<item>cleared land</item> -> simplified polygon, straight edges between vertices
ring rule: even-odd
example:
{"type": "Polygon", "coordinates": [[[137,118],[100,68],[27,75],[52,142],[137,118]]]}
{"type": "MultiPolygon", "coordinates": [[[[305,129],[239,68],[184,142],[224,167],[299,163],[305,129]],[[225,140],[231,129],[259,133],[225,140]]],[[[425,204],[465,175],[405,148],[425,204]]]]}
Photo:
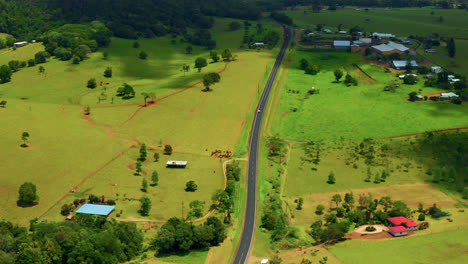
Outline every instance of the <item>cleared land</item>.
{"type": "Polygon", "coordinates": [[[468,260],[468,241],[465,239],[468,234],[468,227],[462,229],[425,235],[426,236],[416,236],[370,243],[359,245],[346,246],[346,244],[334,246],[330,251],[345,263],[405,263],[466,263],[468,260]],[[365,254],[365,252],[372,252],[372,254],[365,254]]]}
{"type": "Polygon", "coordinates": [[[468,125],[465,116],[468,110],[466,105],[456,105],[445,102],[435,103],[428,101],[413,103],[407,100],[408,93],[421,90],[422,94],[436,92],[441,89],[423,87],[423,79],[414,85],[404,85],[394,74],[385,72],[383,68],[363,63],[359,60],[359,55],[342,52],[314,52],[296,51],[292,64],[277,107],[271,128],[272,133],[290,140],[300,141],[321,140],[329,141],[348,140],[359,140],[365,138],[379,138],[454,127],[463,127],[468,125]],[[334,69],[342,69],[358,79],[358,86],[345,86],[342,82],[334,83],[334,69]],[[313,64],[320,65],[321,71],[315,76],[306,74],[299,67],[299,62],[303,57],[313,64]],[[391,83],[400,83],[395,92],[385,92],[384,87],[391,83]],[[351,63],[356,63],[368,74],[373,77],[376,81],[371,80],[356,68],[351,63]],[[320,94],[308,95],[307,92],[313,87],[320,90],[320,94]]]}

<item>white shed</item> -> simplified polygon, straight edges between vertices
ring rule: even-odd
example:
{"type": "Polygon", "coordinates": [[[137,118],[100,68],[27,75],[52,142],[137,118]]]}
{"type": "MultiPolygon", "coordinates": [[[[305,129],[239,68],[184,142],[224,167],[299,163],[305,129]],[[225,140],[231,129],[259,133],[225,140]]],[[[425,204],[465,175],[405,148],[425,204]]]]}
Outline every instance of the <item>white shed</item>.
{"type": "Polygon", "coordinates": [[[28,42],[26,41],[23,41],[19,42],[15,42],[14,45],[16,47],[21,47],[27,45],[28,42]]]}
{"type": "Polygon", "coordinates": [[[268,263],[268,259],[262,259],[261,264],[267,264],[268,263]]]}

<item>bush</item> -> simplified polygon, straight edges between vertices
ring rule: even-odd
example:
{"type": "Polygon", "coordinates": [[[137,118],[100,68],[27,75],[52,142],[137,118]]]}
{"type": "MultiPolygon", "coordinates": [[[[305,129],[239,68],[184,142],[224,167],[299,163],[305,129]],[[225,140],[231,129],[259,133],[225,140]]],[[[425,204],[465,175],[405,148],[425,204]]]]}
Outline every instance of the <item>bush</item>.
{"type": "Polygon", "coordinates": [[[418,217],[419,222],[420,221],[424,221],[425,219],[425,214],[421,213],[420,213],[418,217]]]}
{"type": "Polygon", "coordinates": [[[367,226],[365,229],[366,231],[371,232],[376,231],[376,228],[373,226],[367,226]]]}
{"type": "Polygon", "coordinates": [[[417,78],[415,76],[411,75],[406,75],[403,80],[404,83],[407,84],[412,85],[416,83],[417,82],[417,78]]]}
{"type": "Polygon", "coordinates": [[[188,192],[194,192],[196,191],[198,187],[196,183],[194,182],[196,181],[190,180],[192,181],[188,181],[186,184],[186,186],[185,191],[188,192]]]}
{"type": "Polygon", "coordinates": [[[308,65],[305,70],[306,75],[307,74],[316,75],[320,70],[320,66],[318,65],[308,65]]]}
{"type": "Polygon", "coordinates": [[[89,79],[87,83],[87,88],[91,88],[92,89],[96,88],[97,85],[96,80],[95,78],[91,78],[93,79],[89,79]]]}
{"type": "Polygon", "coordinates": [[[148,56],[146,52],[142,51],[139,53],[139,58],[143,60],[147,59],[148,56]]]}

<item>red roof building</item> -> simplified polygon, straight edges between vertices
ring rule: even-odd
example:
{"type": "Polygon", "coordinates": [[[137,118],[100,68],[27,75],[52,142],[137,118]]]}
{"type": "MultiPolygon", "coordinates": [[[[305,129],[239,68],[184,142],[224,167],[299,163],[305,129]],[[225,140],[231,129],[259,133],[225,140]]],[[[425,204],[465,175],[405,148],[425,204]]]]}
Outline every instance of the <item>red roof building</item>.
{"type": "Polygon", "coordinates": [[[418,228],[418,224],[413,221],[413,219],[404,217],[403,216],[400,216],[396,217],[391,217],[386,219],[391,227],[389,227],[389,232],[394,236],[403,236],[408,234],[408,230],[417,230],[418,228]]]}
{"type": "Polygon", "coordinates": [[[408,230],[408,229],[402,226],[397,226],[393,227],[389,227],[389,230],[395,233],[407,232],[408,230]]]}

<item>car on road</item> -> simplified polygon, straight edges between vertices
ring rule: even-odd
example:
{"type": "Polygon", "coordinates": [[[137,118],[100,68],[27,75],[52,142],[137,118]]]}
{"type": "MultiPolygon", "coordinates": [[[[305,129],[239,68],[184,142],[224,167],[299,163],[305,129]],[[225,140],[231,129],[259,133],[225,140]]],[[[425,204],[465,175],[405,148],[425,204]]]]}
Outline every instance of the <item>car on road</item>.
{"type": "Polygon", "coordinates": [[[262,110],[257,110],[257,113],[260,113],[261,111],[262,110]]]}

